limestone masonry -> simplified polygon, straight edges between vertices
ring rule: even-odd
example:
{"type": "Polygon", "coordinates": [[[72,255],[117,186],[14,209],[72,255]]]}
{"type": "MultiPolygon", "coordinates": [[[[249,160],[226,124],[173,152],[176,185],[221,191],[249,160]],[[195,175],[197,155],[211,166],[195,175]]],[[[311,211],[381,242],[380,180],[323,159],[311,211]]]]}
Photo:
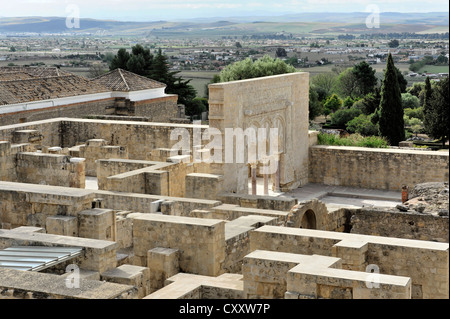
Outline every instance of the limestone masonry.
{"type": "MultiPolygon", "coordinates": [[[[0,68],[0,238],[0,299],[396,299],[449,299],[449,153],[440,151],[318,146],[316,133],[308,129],[309,73],[297,73],[209,85],[210,111],[208,125],[186,123],[174,96],[164,94],[165,85],[119,69],[91,81],[50,68],[18,68],[0,68]],[[276,171],[266,174],[257,169],[267,165],[267,155],[257,157],[255,162],[195,161],[197,157],[210,159],[226,148],[225,136],[219,137],[222,147],[213,147],[208,140],[194,138],[196,133],[204,135],[211,129],[221,132],[238,128],[276,128],[278,148],[276,171]],[[69,247],[79,253],[51,262],[50,255],[69,247]],[[188,149],[176,149],[180,139],[172,137],[176,130],[187,133],[188,149]],[[25,264],[40,254],[32,263],[42,265],[42,271],[24,270],[25,264]],[[409,191],[402,203],[402,189],[409,191]]],[[[248,143],[242,151],[248,160],[248,143]]],[[[237,139],[232,142],[232,151],[236,152],[237,139]]]]}

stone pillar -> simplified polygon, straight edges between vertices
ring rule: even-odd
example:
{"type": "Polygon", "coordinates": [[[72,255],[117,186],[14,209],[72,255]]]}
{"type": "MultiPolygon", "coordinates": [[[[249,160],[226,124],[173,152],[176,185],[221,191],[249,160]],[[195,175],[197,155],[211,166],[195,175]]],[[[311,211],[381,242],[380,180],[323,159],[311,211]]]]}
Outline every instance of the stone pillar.
{"type": "Polygon", "coordinates": [[[274,156],[277,156],[275,157],[277,161],[276,166],[277,164],[277,170],[275,173],[275,179],[274,192],[281,192],[280,187],[280,154],[282,153],[278,153],[274,156]]]}
{"type": "Polygon", "coordinates": [[[252,191],[252,195],[257,195],[257,189],[256,191],[257,185],[257,181],[256,177],[257,173],[257,163],[251,163],[251,175],[252,191]]]}
{"type": "Polygon", "coordinates": [[[263,171],[264,185],[264,195],[268,195],[268,190],[269,176],[267,173],[268,166],[267,168],[268,163],[267,161],[263,161],[262,163],[263,167],[263,171]]]}

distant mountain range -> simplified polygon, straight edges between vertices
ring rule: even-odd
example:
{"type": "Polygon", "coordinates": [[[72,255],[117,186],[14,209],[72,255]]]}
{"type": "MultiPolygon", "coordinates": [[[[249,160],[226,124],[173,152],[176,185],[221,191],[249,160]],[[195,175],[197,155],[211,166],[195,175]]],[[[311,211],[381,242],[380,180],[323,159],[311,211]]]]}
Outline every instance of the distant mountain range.
{"type": "MultiPolygon", "coordinates": [[[[189,32],[211,34],[230,34],[270,32],[283,31],[294,33],[316,33],[334,33],[338,32],[361,33],[365,31],[365,21],[370,13],[364,12],[355,12],[351,13],[306,13],[290,14],[275,16],[218,17],[165,21],[138,22],[89,19],[80,19],[80,28],[74,29],[66,28],[66,17],[28,17],[0,18],[0,33],[65,33],[69,32],[82,33],[96,33],[101,32],[113,35],[134,35],[154,33],[167,34],[180,34],[189,32]]],[[[424,32],[428,30],[436,32],[448,31],[449,21],[449,12],[410,13],[384,12],[380,14],[380,22],[383,30],[379,32],[424,32]]]]}

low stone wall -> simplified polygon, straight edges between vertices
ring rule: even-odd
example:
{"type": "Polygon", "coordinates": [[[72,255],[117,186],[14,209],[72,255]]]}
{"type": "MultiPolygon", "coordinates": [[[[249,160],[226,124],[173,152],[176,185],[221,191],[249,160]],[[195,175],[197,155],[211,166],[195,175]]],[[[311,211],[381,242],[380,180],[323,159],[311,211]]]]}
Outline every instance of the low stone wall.
{"type": "MultiPolygon", "coordinates": [[[[4,141],[8,141],[11,143],[19,143],[15,140],[15,136],[14,132],[18,131],[29,130],[36,130],[39,134],[41,138],[41,143],[44,145],[53,146],[60,145],[60,131],[61,118],[55,118],[41,121],[37,121],[29,123],[7,125],[3,126],[0,126],[0,140],[4,141]]],[[[33,141],[23,141],[20,143],[30,143],[33,141]]]]}
{"type": "Polygon", "coordinates": [[[222,265],[225,258],[225,226],[223,221],[210,219],[204,219],[154,214],[137,214],[133,216],[133,241],[135,264],[142,266],[147,266],[147,254],[149,250],[158,247],[178,249],[180,252],[180,259],[179,261],[180,271],[203,275],[216,276],[223,272],[222,265]]]}
{"type": "Polygon", "coordinates": [[[17,171],[16,158],[18,153],[30,151],[34,148],[29,144],[12,144],[7,141],[0,141],[0,181],[10,181],[17,182],[17,171]]]}
{"type": "Polygon", "coordinates": [[[61,276],[36,272],[31,272],[12,269],[6,269],[0,268],[0,300],[3,299],[134,299],[138,298],[138,289],[130,285],[125,285],[106,282],[95,280],[85,280],[81,279],[79,288],[70,288],[66,286],[65,278],[61,276]]]}
{"type": "Polygon", "coordinates": [[[17,179],[19,182],[45,185],[62,186],[66,187],[85,188],[85,164],[84,159],[76,159],[72,160],[70,156],[55,154],[36,153],[26,152],[21,152],[16,155],[16,163],[17,179]]]}
{"type": "Polygon", "coordinates": [[[426,241],[343,233],[303,229],[299,229],[270,226],[264,226],[250,232],[250,248],[252,252],[257,249],[310,255],[316,254],[326,256],[332,256],[341,258],[344,269],[360,271],[369,265],[376,265],[382,274],[412,277],[411,285],[412,297],[417,299],[442,298],[449,298],[449,245],[445,243],[439,243],[426,241]]]}
{"type": "Polygon", "coordinates": [[[222,193],[217,196],[217,199],[221,201],[225,204],[229,204],[238,205],[244,207],[262,209],[284,211],[289,212],[293,206],[297,204],[297,200],[293,198],[288,198],[268,196],[253,195],[229,193],[222,193]]]}
{"type": "Polygon", "coordinates": [[[44,185],[29,184],[25,183],[0,182],[0,212],[1,228],[9,229],[21,226],[30,226],[45,227],[46,223],[47,217],[56,215],[69,216],[77,216],[78,212],[91,208],[94,197],[94,192],[82,189],[44,185]]]}
{"type": "Polygon", "coordinates": [[[343,147],[318,145],[310,147],[309,168],[309,182],[330,185],[348,186],[372,189],[400,190],[404,184],[411,188],[416,184],[427,182],[446,182],[449,178],[449,152],[391,149],[380,149],[353,147],[343,147]]]}
{"type": "Polygon", "coordinates": [[[232,274],[226,273],[216,277],[212,277],[183,273],[179,273],[166,280],[167,284],[166,286],[144,298],[145,299],[228,299],[243,299],[243,286],[242,275],[238,274],[232,274]]]}
{"type": "Polygon", "coordinates": [[[351,233],[379,236],[384,236],[432,241],[443,242],[449,243],[449,220],[448,216],[441,216],[429,214],[423,214],[415,212],[402,212],[389,209],[361,208],[357,210],[352,214],[351,221],[351,233]]]}
{"type": "Polygon", "coordinates": [[[168,122],[172,118],[177,118],[178,108],[177,103],[178,99],[178,95],[169,95],[167,96],[150,100],[145,100],[137,102],[132,102],[132,106],[134,109],[134,115],[140,117],[144,117],[151,118],[153,122],[168,122]]]}
{"type": "Polygon", "coordinates": [[[162,213],[166,215],[183,216],[189,216],[190,212],[194,210],[208,210],[216,206],[220,205],[220,201],[205,200],[174,197],[155,195],[117,192],[98,190],[95,193],[95,198],[102,198],[102,207],[117,210],[129,210],[135,212],[148,213],[155,212],[158,210],[152,211],[156,208],[151,204],[160,200],[159,206],[162,213]]]}

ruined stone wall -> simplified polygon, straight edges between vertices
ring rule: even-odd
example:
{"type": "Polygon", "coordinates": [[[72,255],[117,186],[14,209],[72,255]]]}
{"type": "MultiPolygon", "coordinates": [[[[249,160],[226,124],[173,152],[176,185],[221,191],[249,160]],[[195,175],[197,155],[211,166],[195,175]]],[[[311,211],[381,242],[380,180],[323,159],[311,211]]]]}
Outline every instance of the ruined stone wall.
{"type": "MultiPolygon", "coordinates": [[[[222,144],[225,148],[225,128],[240,128],[244,130],[251,127],[256,129],[261,128],[278,128],[279,153],[281,151],[280,174],[280,183],[282,188],[291,189],[306,184],[308,180],[308,124],[309,74],[301,72],[230,82],[213,84],[209,85],[209,103],[210,107],[209,120],[210,127],[219,129],[224,136],[222,144]]],[[[247,179],[247,157],[244,163],[227,163],[215,166],[210,173],[224,176],[224,192],[247,193],[248,184],[247,179]]],[[[225,149],[226,152],[233,151],[225,149]]]]}
{"type": "Polygon", "coordinates": [[[207,210],[213,207],[220,205],[220,201],[205,200],[173,197],[154,195],[144,194],[140,194],[106,191],[99,190],[95,192],[96,198],[102,198],[102,207],[117,210],[129,210],[134,212],[149,213],[153,211],[152,203],[158,201],[162,201],[159,205],[162,212],[167,215],[182,216],[188,216],[191,211],[196,209],[203,210],[207,210]]]}
{"type": "Polygon", "coordinates": [[[449,242],[449,221],[448,216],[441,216],[429,214],[423,214],[415,212],[402,212],[391,209],[362,208],[357,210],[352,214],[351,221],[351,233],[379,236],[393,237],[433,241],[444,242],[449,242]]]}
{"type": "Polygon", "coordinates": [[[70,188],[53,186],[22,183],[0,182],[0,212],[1,228],[8,229],[15,228],[21,226],[30,226],[45,227],[47,217],[56,215],[69,216],[77,216],[78,212],[91,208],[94,197],[94,193],[83,189],[70,188]]]}
{"type": "Polygon", "coordinates": [[[351,147],[321,146],[310,147],[310,156],[309,183],[316,183],[374,189],[395,190],[401,190],[403,184],[412,188],[415,184],[427,182],[444,182],[449,180],[449,152],[421,151],[393,149],[380,149],[351,147]]]}
{"type": "MultiPolygon", "coordinates": [[[[170,148],[179,142],[177,140],[171,140],[170,137],[173,130],[177,128],[186,129],[192,139],[193,137],[193,126],[180,124],[164,124],[147,122],[114,121],[79,119],[69,119],[62,122],[61,127],[61,147],[71,147],[75,145],[79,145],[90,139],[105,139],[109,145],[120,145],[127,146],[128,154],[128,159],[141,160],[150,160],[152,151],[158,148],[170,148]]],[[[203,130],[208,126],[200,126],[198,129],[203,130]]]]}
{"type": "MultiPolygon", "coordinates": [[[[41,145],[54,146],[60,146],[60,128],[61,118],[55,118],[57,119],[52,119],[40,121],[29,123],[8,125],[4,126],[0,126],[0,141],[8,141],[12,143],[19,143],[15,139],[14,132],[22,130],[37,130],[39,135],[42,137],[41,145]]],[[[21,143],[29,143],[32,141],[21,141],[21,143]]]]}
{"type": "Polygon", "coordinates": [[[51,154],[24,152],[16,154],[16,162],[17,180],[18,182],[35,184],[59,186],[80,188],[85,189],[85,164],[84,160],[79,161],[72,160],[70,156],[55,154],[51,154]]]}
{"type": "Polygon", "coordinates": [[[108,190],[107,183],[107,177],[108,177],[128,172],[140,169],[151,166],[156,164],[155,162],[145,161],[140,161],[120,159],[98,159],[97,162],[97,172],[98,188],[102,190],[108,190]]]}
{"type": "Polygon", "coordinates": [[[180,271],[197,274],[212,276],[217,276],[223,273],[222,264],[225,258],[225,226],[223,221],[173,216],[169,216],[154,214],[141,214],[133,216],[133,241],[135,264],[142,266],[147,266],[147,254],[149,250],[158,247],[178,249],[180,252],[180,259],[179,261],[180,271]]]}
{"type": "Polygon", "coordinates": [[[114,110],[114,102],[115,98],[109,98],[107,99],[99,100],[87,102],[71,104],[63,106],[59,106],[42,109],[24,111],[0,115],[0,126],[7,125],[50,119],[62,117],[79,118],[92,114],[113,114],[114,110]]]}
{"type": "Polygon", "coordinates": [[[159,122],[168,123],[171,118],[177,118],[178,108],[177,103],[178,99],[178,95],[170,95],[168,96],[159,98],[151,100],[147,100],[135,102],[132,102],[132,106],[134,109],[134,115],[138,116],[151,118],[153,122],[159,122]]]}
{"type": "Polygon", "coordinates": [[[449,266],[449,247],[447,243],[439,243],[427,241],[342,233],[323,231],[268,226],[264,226],[250,233],[250,243],[251,251],[259,249],[266,250],[311,255],[315,254],[342,258],[342,268],[352,270],[362,271],[369,265],[376,265],[382,274],[411,277],[411,293],[413,298],[448,298],[449,292],[448,284],[449,280],[448,270],[449,266]]]}

